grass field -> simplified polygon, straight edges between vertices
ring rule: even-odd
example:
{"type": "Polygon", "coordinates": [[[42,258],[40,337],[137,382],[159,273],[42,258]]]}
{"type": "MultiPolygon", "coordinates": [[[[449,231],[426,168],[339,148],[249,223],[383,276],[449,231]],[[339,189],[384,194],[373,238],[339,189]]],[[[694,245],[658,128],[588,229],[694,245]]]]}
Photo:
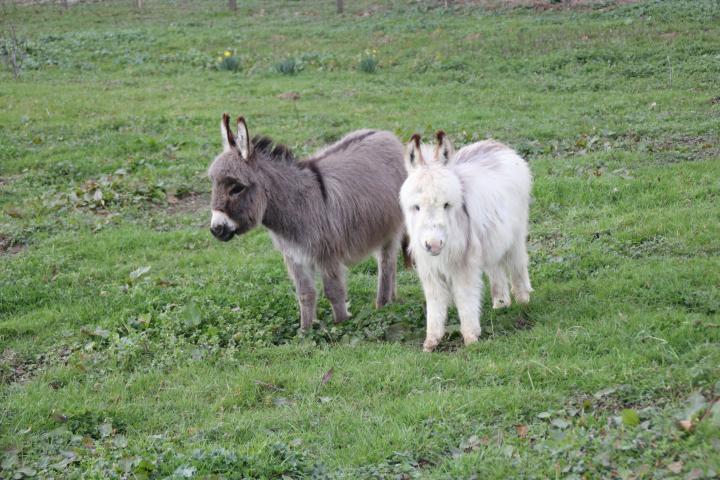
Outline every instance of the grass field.
{"type": "Polygon", "coordinates": [[[232,15],[221,1],[148,0],[141,13],[128,1],[60,6],[0,6],[3,32],[14,25],[24,57],[18,79],[5,67],[0,75],[0,478],[712,478],[720,473],[720,6],[715,0],[600,2],[568,8],[518,8],[425,1],[349,2],[339,17],[332,1],[247,1],[232,15]],[[262,228],[225,244],[210,236],[208,164],[221,149],[218,124],[223,111],[246,116],[251,132],[267,134],[305,155],[355,128],[389,128],[405,140],[413,132],[448,131],[457,146],[491,136],[513,146],[528,159],[535,178],[530,234],[531,276],[536,291],[529,307],[493,311],[486,293],[480,343],[462,348],[455,312],[440,352],[423,354],[424,298],[413,271],[399,274],[399,303],[374,310],[375,261],[354,265],[349,276],[352,321],[333,327],[328,302],[321,299],[314,331],[301,337],[292,284],[262,228]]]}

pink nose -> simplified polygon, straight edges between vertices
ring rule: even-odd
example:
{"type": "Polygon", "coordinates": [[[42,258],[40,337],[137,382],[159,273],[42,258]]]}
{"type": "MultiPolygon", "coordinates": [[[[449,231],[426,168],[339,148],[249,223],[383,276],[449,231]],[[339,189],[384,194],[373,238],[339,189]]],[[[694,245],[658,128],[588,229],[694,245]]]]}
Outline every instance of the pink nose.
{"type": "Polygon", "coordinates": [[[443,244],[442,240],[432,240],[430,241],[425,241],[425,246],[428,252],[432,254],[438,254],[442,248],[443,244]]]}

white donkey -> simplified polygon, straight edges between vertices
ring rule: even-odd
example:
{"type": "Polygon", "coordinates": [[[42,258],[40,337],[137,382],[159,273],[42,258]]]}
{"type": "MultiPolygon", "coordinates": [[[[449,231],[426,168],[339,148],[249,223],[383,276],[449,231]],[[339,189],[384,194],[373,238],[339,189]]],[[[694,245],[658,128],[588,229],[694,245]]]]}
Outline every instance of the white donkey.
{"type": "Polygon", "coordinates": [[[432,352],[444,335],[448,307],[453,299],[458,310],[463,338],[466,345],[476,342],[481,333],[480,316],[482,293],[482,272],[488,273],[494,308],[510,306],[509,282],[517,303],[528,304],[532,289],[529,278],[526,242],[531,184],[531,174],[525,161],[509,147],[491,140],[474,143],[455,152],[445,132],[439,131],[436,146],[421,144],[419,134],[414,134],[406,149],[405,160],[409,175],[401,188],[400,199],[410,240],[410,247],[422,283],[427,305],[427,334],[423,350],[432,352]]]}

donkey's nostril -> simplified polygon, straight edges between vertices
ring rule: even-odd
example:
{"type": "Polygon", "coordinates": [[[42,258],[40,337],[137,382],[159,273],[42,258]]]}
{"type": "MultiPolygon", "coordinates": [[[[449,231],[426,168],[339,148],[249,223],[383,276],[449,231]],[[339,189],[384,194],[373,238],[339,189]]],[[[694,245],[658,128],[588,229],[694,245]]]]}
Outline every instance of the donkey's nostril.
{"type": "Polygon", "coordinates": [[[432,254],[435,255],[439,254],[443,246],[444,242],[441,240],[434,240],[429,242],[427,241],[424,242],[427,251],[432,254]]]}
{"type": "Polygon", "coordinates": [[[217,237],[223,237],[225,233],[226,227],[223,223],[218,225],[212,226],[210,230],[213,235],[217,237]]]}

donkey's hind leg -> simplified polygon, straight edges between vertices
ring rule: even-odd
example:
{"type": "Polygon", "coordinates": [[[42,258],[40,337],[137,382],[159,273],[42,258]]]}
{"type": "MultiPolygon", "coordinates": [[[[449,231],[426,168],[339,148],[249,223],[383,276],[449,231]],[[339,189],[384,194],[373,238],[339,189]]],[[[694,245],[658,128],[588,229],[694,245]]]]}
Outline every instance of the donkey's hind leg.
{"type": "Polygon", "coordinates": [[[402,234],[396,235],[381,248],[377,254],[378,272],[378,284],[376,302],[376,308],[381,308],[395,298],[395,280],[397,268],[397,256],[400,249],[402,234]]]}
{"type": "Polygon", "coordinates": [[[345,281],[346,272],[343,264],[338,264],[323,270],[322,277],[325,294],[331,304],[333,312],[333,318],[335,323],[341,323],[347,320],[350,316],[347,307],[347,293],[345,281]]]}
{"type": "Polygon", "coordinates": [[[527,304],[530,300],[530,294],[533,290],[529,279],[528,266],[529,261],[526,246],[525,236],[524,236],[516,242],[508,253],[506,263],[510,274],[512,287],[512,293],[517,303],[522,304],[527,304]]]}
{"type": "Polygon", "coordinates": [[[503,264],[499,263],[487,269],[486,272],[489,278],[493,309],[498,309],[510,306],[511,301],[509,288],[509,280],[503,264]]]}

